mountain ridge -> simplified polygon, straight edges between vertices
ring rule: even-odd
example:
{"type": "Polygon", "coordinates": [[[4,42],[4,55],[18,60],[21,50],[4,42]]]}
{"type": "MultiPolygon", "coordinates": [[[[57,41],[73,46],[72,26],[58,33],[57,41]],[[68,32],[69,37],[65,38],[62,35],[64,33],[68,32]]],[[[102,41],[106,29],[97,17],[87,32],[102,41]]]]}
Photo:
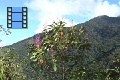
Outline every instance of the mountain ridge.
{"type": "MultiPolygon", "coordinates": [[[[109,18],[109,21],[111,21],[111,19],[115,18],[115,19],[120,21],[120,17],[110,17],[106,15],[100,15],[102,16],[98,16],[93,18],[89,20],[84,23],[77,24],[74,26],[79,27],[81,26],[79,25],[83,26],[82,25],[91,21],[96,21],[98,19],[105,20],[109,18]]],[[[34,35],[32,36],[22,40],[18,41],[17,42],[7,46],[3,46],[6,47],[17,44],[18,43],[23,41],[24,42],[26,40],[32,39],[34,35]]],[[[120,22],[118,22],[116,23],[120,23],[120,22]]],[[[44,34],[42,33],[41,33],[39,34],[44,34]]],[[[66,26],[65,28],[67,28],[66,26]]],[[[114,23],[114,20],[113,21],[114,23]]],[[[69,27],[68,26],[68,28],[69,28],[69,27]]]]}
{"type": "MultiPolygon", "coordinates": [[[[97,64],[104,65],[100,67],[106,68],[105,67],[105,66],[109,67],[114,64],[113,63],[112,61],[116,58],[113,56],[117,53],[120,54],[120,17],[110,17],[105,15],[100,17],[100,16],[93,18],[89,20],[84,23],[78,24],[74,26],[79,29],[80,29],[81,26],[83,26],[85,31],[85,34],[88,34],[89,41],[91,42],[91,50],[86,54],[89,55],[90,55],[90,59],[94,59],[93,58],[97,61],[97,64]]],[[[6,47],[3,47],[4,49],[10,47],[16,48],[10,53],[17,53],[21,56],[20,59],[21,60],[23,60],[25,56],[29,53],[29,48],[28,50],[29,45],[33,43],[33,37],[34,35],[30,37],[23,40],[19,41],[18,42],[6,47]]],[[[28,74],[28,77],[31,78],[31,74],[30,76],[29,73],[30,71],[25,69],[26,72],[24,73],[28,74]]],[[[41,37],[42,37],[44,33],[40,33],[41,37]]],[[[66,28],[69,29],[69,28],[70,27],[66,28]]]]}

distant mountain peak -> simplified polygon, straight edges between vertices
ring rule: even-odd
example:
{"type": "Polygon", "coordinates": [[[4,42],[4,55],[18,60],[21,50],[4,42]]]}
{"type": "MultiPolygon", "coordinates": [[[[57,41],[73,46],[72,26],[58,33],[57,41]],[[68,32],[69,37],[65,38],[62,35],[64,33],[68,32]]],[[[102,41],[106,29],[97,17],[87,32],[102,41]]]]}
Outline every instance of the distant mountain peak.
{"type": "Polygon", "coordinates": [[[102,15],[98,16],[98,18],[108,18],[110,16],[105,15],[102,15]]]}
{"type": "Polygon", "coordinates": [[[119,17],[120,17],[120,15],[116,16],[119,17]]]}

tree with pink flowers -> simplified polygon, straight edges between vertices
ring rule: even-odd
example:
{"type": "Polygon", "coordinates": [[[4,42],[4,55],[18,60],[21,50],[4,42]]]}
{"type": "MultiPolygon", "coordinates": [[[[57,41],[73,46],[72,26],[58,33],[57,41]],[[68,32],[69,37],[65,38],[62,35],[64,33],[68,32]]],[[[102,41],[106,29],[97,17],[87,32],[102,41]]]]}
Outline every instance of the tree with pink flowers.
{"type": "Polygon", "coordinates": [[[36,48],[32,49],[32,54],[31,59],[36,62],[38,62],[40,73],[41,71],[41,74],[45,80],[58,80],[56,79],[63,80],[69,80],[74,79],[79,80],[77,79],[84,78],[86,74],[86,72],[84,70],[86,68],[83,63],[82,65],[82,60],[84,60],[85,54],[83,54],[83,50],[84,51],[88,49],[89,49],[90,44],[89,46],[88,38],[85,38],[84,33],[83,27],[79,28],[81,29],[76,29],[76,27],[73,27],[73,26],[68,29],[66,29],[64,28],[66,23],[62,21],[57,22],[59,23],[53,22],[53,24],[48,26],[51,26],[52,30],[49,31],[45,30],[44,29],[44,34],[42,40],[39,34],[35,35],[34,42],[34,46],[36,46],[36,48]],[[82,68],[83,70],[81,70],[82,68]],[[81,64],[78,64],[79,63],[81,64]]]}

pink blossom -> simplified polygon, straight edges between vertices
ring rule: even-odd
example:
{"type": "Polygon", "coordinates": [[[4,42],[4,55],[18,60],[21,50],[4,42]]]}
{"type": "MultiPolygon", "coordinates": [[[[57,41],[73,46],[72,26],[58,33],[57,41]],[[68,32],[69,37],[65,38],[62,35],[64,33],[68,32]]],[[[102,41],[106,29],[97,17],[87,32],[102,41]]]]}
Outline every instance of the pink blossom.
{"type": "Polygon", "coordinates": [[[42,42],[40,36],[40,34],[36,34],[34,37],[34,45],[38,48],[41,46],[42,42]]]}

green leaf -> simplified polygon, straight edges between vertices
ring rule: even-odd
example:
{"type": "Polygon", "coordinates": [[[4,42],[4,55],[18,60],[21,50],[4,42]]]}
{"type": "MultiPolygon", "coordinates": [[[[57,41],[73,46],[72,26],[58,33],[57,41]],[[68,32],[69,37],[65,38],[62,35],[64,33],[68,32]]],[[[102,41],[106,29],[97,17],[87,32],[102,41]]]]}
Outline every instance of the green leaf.
{"type": "Polygon", "coordinates": [[[55,63],[53,63],[53,70],[56,71],[57,71],[57,64],[55,63]]]}
{"type": "Polygon", "coordinates": [[[33,61],[37,61],[37,58],[33,60],[33,61]]]}

